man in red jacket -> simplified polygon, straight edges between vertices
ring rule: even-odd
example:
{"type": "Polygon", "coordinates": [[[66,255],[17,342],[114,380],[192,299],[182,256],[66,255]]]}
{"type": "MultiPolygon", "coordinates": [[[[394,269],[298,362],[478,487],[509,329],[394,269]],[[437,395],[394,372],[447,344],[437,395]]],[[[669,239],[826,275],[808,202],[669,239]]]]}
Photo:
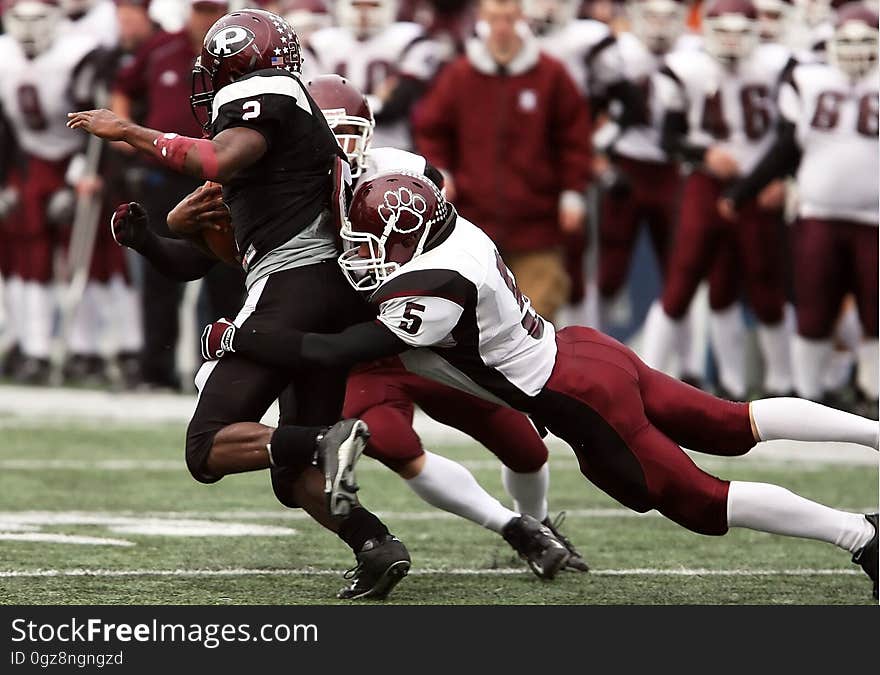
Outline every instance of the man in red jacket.
{"type": "Polygon", "coordinates": [[[454,200],[462,216],[479,223],[497,243],[521,287],[539,313],[551,320],[568,298],[570,283],[565,267],[563,244],[566,235],[582,231],[585,218],[583,194],[590,178],[589,117],[584,100],[561,63],[542,53],[524,22],[520,0],[480,0],[477,37],[467,44],[466,54],[446,67],[414,115],[415,144],[428,161],[445,172],[447,197],[454,200]]]}

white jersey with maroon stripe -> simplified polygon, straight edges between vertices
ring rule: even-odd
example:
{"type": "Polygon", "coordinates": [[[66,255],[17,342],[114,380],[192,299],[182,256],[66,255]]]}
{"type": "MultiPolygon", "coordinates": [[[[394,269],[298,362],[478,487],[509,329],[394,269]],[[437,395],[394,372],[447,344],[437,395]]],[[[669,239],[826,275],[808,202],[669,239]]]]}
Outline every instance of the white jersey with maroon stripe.
{"type": "Polygon", "coordinates": [[[666,153],[661,149],[660,140],[663,109],[652,90],[651,80],[662,64],[662,58],[652,52],[632,33],[619,34],[617,41],[626,79],[637,87],[641,93],[644,103],[641,124],[629,126],[614,144],[615,153],[628,158],[644,161],[659,162],[667,161],[666,153]]]}
{"type": "Polygon", "coordinates": [[[403,266],[383,283],[369,299],[379,307],[378,320],[409,346],[426,348],[403,353],[401,357],[408,369],[488,399],[516,406],[538,394],[551,375],[556,359],[555,328],[535,313],[528,299],[518,289],[513,275],[505,265],[491,239],[470,222],[459,216],[444,240],[403,266]]]}
{"type": "MultiPolygon", "coordinates": [[[[309,40],[309,51],[314,59],[310,65],[306,59],[306,78],[321,74],[334,73],[346,78],[358,89],[366,95],[375,114],[381,110],[381,98],[395,77],[409,77],[425,82],[433,76],[438,65],[434,42],[424,39],[424,30],[419,24],[408,22],[397,22],[373,36],[359,41],[352,31],[344,27],[337,26],[325,28],[312,33],[309,40]]],[[[378,125],[374,133],[374,141],[382,145],[407,147],[411,145],[407,126],[403,121],[385,125],[378,125]]]]}
{"type": "Polygon", "coordinates": [[[539,45],[543,51],[564,63],[569,73],[581,92],[588,96],[602,95],[607,87],[622,79],[622,65],[614,36],[607,25],[598,21],[586,19],[572,21],[556,31],[538,37],[539,45]]]}
{"type": "Polygon", "coordinates": [[[78,34],[66,34],[56,39],[49,50],[30,60],[26,57],[18,42],[8,35],[0,36],[0,103],[21,148],[29,154],[48,161],[56,161],[70,156],[84,146],[85,134],[67,128],[67,114],[76,108],[70,93],[75,72],[84,59],[97,45],[93,38],[78,34]]]}
{"type": "Polygon", "coordinates": [[[878,224],[878,201],[880,197],[880,167],[878,163],[878,90],[880,78],[876,70],[854,84],[841,70],[825,64],[807,64],[796,67],[781,87],[779,101],[780,115],[797,126],[796,136],[803,153],[797,175],[799,212],[802,217],[851,220],[874,225],[878,224]]]}
{"type": "Polygon", "coordinates": [[[703,50],[676,51],[666,57],[665,67],[654,81],[658,97],[665,110],[685,112],[688,123],[688,141],[698,145],[717,145],[732,155],[738,163],[741,174],[748,173],[757,163],[772,142],[777,115],[776,100],[780,79],[791,59],[791,52],[781,45],[764,44],[759,46],[746,58],[739,61],[732,67],[727,67],[703,50]]]}
{"type": "Polygon", "coordinates": [[[382,173],[401,171],[423,175],[427,165],[427,161],[423,156],[395,148],[389,147],[370,148],[366,154],[366,161],[363,172],[358,178],[358,182],[365,182],[382,173]]]}

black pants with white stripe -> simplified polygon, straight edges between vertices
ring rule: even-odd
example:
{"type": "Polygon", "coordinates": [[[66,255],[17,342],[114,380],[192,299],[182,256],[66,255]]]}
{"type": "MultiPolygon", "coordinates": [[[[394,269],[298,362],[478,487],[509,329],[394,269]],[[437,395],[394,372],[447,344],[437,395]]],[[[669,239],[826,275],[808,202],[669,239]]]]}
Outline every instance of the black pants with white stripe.
{"type": "MultiPolygon", "coordinates": [[[[187,466],[196,480],[207,483],[215,482],[222,477],[209,474],[205,466],[216,432],[231,424],[242,422],[259,422],[273,401],[280,398],[281,418],[278,425],[322,426],[336,423],[341,413],[348,369],[323,369],[291,371],[257,363],[233,353],[203,365],[196,380],[201,392],[187,431],[186,450],[187,466]]],[[[256,329],[264,333],[285,328],[313,332],[334,333],[372,316],[367,303],[347,283],[335,260],[323,262],[270,274],[253,285],[235,323],[241,330],[256,329]]],[[[294,480],[289,471],[273,470],[273,486],[278,497],[289,506],[289,490],[278,484],[294,480]]]]}

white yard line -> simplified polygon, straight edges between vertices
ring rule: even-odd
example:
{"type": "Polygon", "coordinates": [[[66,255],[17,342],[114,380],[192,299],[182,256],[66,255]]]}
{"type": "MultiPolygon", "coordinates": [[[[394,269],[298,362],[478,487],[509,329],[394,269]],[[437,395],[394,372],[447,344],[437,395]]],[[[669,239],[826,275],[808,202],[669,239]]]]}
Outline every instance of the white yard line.
{"type": "MultiPolygon", "coordinates": [[[[0,578],[94,577],[209,577],[290,576],[337,576],[340,571],[307,568],[297,569],[233,569],[117,569],[46,569],[24,570],[0,570],[0,578]]],[[[591,570],[589,574],[597,576],[640,576],[699,577],[704,576],[725,577],[786,576],[847,576],[864,574],[858,569],[765,569],[635,568],[631,569],[619,569],[591,570]]],[[[411,575],[491,576],[504,575],[530,575],[526,568],[500,568],[496,569],[474,568],[425,568],[412,570],[411,575]]]]}

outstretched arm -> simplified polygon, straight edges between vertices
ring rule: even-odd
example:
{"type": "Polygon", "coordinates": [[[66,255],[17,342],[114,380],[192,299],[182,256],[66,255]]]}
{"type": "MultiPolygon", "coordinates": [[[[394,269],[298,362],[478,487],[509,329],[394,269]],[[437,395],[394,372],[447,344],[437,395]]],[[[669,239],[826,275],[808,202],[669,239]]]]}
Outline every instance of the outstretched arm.
{"type": "Polygon", "coordinates": [[[217,264],[218,260],[204,252],[191,242],[157,235],[149,228],[147,211],[139,204],[132,202],[118,206],[111,220],[111,233],[119,245],[131,248],[147,259],[164,276],[177,281],[192,281],[203,277],[217,264]]]}
{"type": "Polygon", "coordinates": [[[258,131],[245,127],[235,127],[224,130],[211,139],[198,139],[166,133],[142,127],[105,109],[69,113],[67,126],[73,129],[81,129],[93,135],[112,141],[123,141],[140,151],[154,157],[160,162],[173,170],[202,179],[226,183],[239,171],[257,162],[267,152],[266,138],[258,131]]]}
{"type": "Polygon", "coordinates": [[[332,334],[305,333],[297,330],[262,332],[251,329],[240,329],[224,319],[207,325],[202,336],[201,344],[203,357],[210,360],[220,358],[225,352],[234,352],[262,364],[286,368],[299,368],[313,366],[333,367],[348,366],[398,354],[410,348],[379,321],[364,322],[351,326],[340,333],[332,334]]]}

